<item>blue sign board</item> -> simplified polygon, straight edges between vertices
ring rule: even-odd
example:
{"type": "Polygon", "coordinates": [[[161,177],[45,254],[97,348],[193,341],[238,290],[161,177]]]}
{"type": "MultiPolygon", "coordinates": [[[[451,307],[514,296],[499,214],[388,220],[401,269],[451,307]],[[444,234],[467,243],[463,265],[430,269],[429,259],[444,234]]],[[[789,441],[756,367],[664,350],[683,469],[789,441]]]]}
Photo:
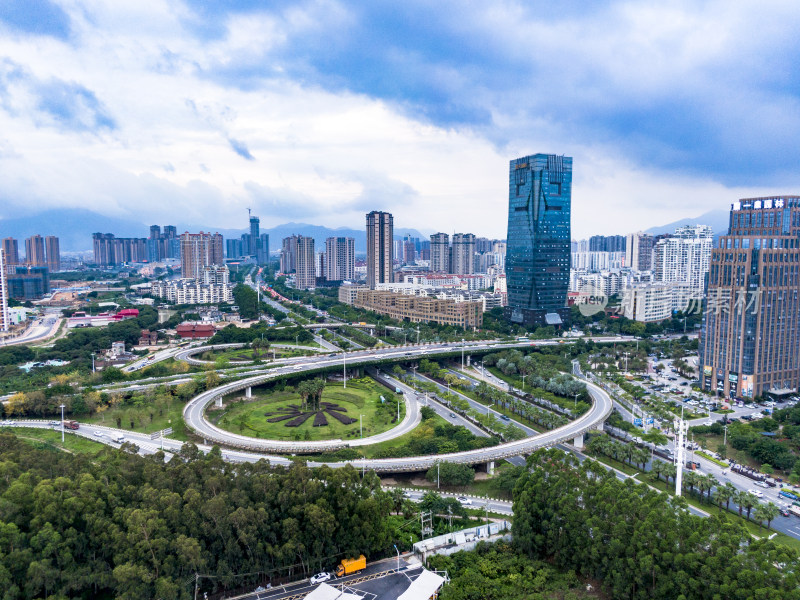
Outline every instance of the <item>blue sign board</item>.
{"type": "Polygon", "coordinates": [[[638,426],[642,426],[642,419],[640,418],[635,418],[634,421],[634,425],[638,426]]]}

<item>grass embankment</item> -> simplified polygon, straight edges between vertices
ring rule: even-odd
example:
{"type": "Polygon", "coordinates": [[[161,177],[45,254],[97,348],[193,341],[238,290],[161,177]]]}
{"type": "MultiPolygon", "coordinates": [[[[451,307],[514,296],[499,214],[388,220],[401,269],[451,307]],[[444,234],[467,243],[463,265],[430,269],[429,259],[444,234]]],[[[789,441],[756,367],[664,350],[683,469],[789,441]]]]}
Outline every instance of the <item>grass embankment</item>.
{"type": "Polygon", "coordinates": [[[62,451],[79,454],[85,454],[90,456],[94,456],[109,447],[101,443],[70,433],[65,432],[64,443],[61,442],[61,432],[50,429],[26,428],[15,428],[7,429],[21,439],[37,448],[62,451]]]}
{"type": "Polygon", "coordinates": [[[152,433],[169,427],[173,427],[173,433],[165,437],[185,441],[189,440],[189,434],[186,430],[182,415],[184,404],[179,398],[172,398],[159,407],[154,403],[137,406],[123,406],[112,408],[85,418],[80,418],[81,422],[98,424],[143,433],[152,433]]]}
{"type": "Polygon", "coordinates": [[[252,401],[239,401],[231,403],[221,411],[209,410],[209,416],[220,427],[246,436],[279,440],[297,440],[358,439],[361,433],[359,417],[362,416],[363,436],[367,437],[381,433],[398,425],[405,416],[405,403],[400,399],[400,421],[393,421],[397,413],[397,395],[371,379],[348,380],[346,389],[342,384],[327,384],[320,401],[334,403],[347,410],[339,413],[355,421],[345,425],[326,411],[327,426],[314,426],[315,416],[311,416],[298,426],[287,426],[293,419],[269,422],[283,414],[290,414],[280,409],[291,409],[290,405],[301,406],[302,400],[293,387],[280,391],[269,388],[253,389],[254,395],[252,401]]]}

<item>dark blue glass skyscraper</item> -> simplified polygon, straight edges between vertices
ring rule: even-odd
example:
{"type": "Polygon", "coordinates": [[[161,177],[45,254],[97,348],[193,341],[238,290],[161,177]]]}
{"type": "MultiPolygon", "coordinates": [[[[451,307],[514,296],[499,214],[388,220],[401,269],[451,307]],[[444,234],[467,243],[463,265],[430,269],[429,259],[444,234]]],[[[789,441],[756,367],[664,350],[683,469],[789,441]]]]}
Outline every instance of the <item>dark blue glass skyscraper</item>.
{"type": "Polygon", "coordinates": [[[508,298],[507,316],[512,322],[528,325],[560,325],[568,316],[567,301],[570,261],[572,157],[537,154],[510,161],[509,184],[509,208],[506,267],[508,298]]]}

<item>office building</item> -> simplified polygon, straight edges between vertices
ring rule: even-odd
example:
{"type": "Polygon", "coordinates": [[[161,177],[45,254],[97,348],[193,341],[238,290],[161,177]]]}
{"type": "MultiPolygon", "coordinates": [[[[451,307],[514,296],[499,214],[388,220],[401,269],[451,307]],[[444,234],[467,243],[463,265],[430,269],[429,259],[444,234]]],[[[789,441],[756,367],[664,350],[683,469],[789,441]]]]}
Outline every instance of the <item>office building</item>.
{"type": "Polygon", "coordinates": [[[506,265],[508,304],[505,310],[507,317],[513,322],[528,325],[561,325],[568,316],[567,299],[570,266],[572,157],[537,154],[510,160],[509,183],[509,208],[506,265]]]}
{"type": "Polygon", "coordinates": [[[732,204],[728,234],[720,238],[711,255],[699,350],[701,388],[726,397],[756,397],[768,394],[779,397],[797,392],[800,381],[800,222],[800,195],[744,199],[732,204]]]}
{"type": "Polygon", "coordinates": [[[37,234],[25,240],[26,252],[26,264],[30,266],[45,266],[47,263],[47,257],[45,249],[45,242],[43,237],[37,234]]]}
{"type": "Polygon", "coordinates": [[[448,234],[439,232],[430,236],[430,270],[435,272],[450,273],[450,246],[448,234]]]}
{"type": "Polygon", "coordinates": [[[626,267],[636,271],[650,271],[652,268],[652,253],[655,241],[653,237],[642,232],[627,235],[625,250],[626,254],[626,267]]]}
{"type": "Polygon", "coordinates": [[[59,238],[55,236],[45,236],[45,249],[46,265],[51,273],[57,272],[61,270],[59,238]]]}
{"type": "Polygon", "coordinates": [[[2,248],[5,258],[5,268],[8,269],[17,265],[20,264],[19,256],[18,243],[15,238],[8,237],[2,240],[2,248]]]}
{"type": "Polygon", "coordinates": [[[219,266],[224,265],[223,244],[223,236],[218,233],[213,234],[202,232],[194,234],[186,232],[180,236],[181,254],[181,277],[187,279],[198,279],[202,277],[203,267],[214,265],[219,266]]]}
{"type": "Polygon", "coordinates": [[[226,258],[230,259],[239,258],[243,257],[242,246],[242,239],[225,239],[226,251],[226,258]]]}
{"type": "Polygon", "coordinates": [[[330,237],[326,239],[325,262],[325,278],[330,281],[353,281],[355,278],[355,253],[354,248],[355,242],[354,238],[338,237],[330,237]]]}
{"type": "Polygon", "coordinates": [[[280,257],[280,272],[287,274],[296,271],[297,251],[297,245],[298,235],[293,235],[282,240],[282,247],[280,257]]]}
{"type": "Polygon", "coordinates": [[[367,263],[367,284],[370,289],[375,289],[376,283],[386,283],[392,281],[393,260],[393,218],[390,213],[377,211],[373,211],[366,215],[367,263]]]}
{"type": "Polygon", "coordinates": [[[10,319],[8,307],[8,296],[5,254],[5,242],[1,248],[0,246],[0,331],[7,332],[10,327],[10,319]]]}
{"type": "Polygon", "coordinates": [[[466,275],[474,273],[475,249],[475,236],[470,233],[465,234],[455,233],[452,240],[450,268],[452,273],[460,275],[466,275]]]}
{"type": "Polygon", "coordinates": [[[297,289],[307,289],[314,288],[316,283],[316,271],[314,241],[314,237],[297,236],[296,241],[297,247],[296,262],[296,272],[295,285],[297,289]]]}
{"type": "Polygon", "coordinates": [[[143,238],[116,238],[113,234],[93,233],[93,240],[94,262],[99,266],[109,266],[135,262],[144,262],[148,260],[147,239],[143,238]]]}
{"type": "Polygon", "coordinates": [[[419,243],[418,238],[414,238],[409,235],[406,235],[403,240],[402,245],[402,252],[401,256],[403,265],[414,265],[417,257],[417,247],[419,243]]]}

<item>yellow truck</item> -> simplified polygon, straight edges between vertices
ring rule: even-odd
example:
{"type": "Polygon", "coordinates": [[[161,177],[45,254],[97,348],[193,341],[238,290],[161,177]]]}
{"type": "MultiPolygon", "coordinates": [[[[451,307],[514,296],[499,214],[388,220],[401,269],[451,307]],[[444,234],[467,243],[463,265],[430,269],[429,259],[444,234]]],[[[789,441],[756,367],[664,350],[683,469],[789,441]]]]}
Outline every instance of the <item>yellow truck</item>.
{"type": "Polygon", "coordinates": [[[366,559],[364,555],[360,555],[357,559],[343,559],[336,569],[336,576],[340,577],[364,570],[366,567],[366,559]]]}

